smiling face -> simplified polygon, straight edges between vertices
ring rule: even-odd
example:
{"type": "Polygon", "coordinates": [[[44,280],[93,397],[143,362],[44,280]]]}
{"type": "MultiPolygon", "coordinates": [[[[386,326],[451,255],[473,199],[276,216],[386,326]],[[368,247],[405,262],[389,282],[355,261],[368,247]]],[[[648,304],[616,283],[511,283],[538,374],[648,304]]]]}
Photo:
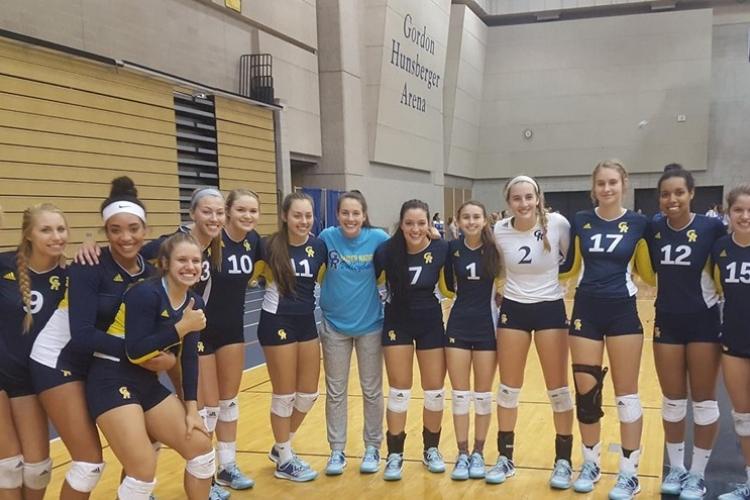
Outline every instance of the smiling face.
{"type": "Polygon", "coordinates": [[[481,237],[482,231],[487,224],[486,216],[482,208],[473,204],[466,204],[460,211],[458,215],[459,219],[459,226],[466,238],[470,238],[472,239],[481,237]]]}
{"type": "Polygon", "coordinates": [[[354,238],[359,235],[366,219],[366,215],[360,202],[356,199],[347,197],[342,199],[337,214],[337,218],[344,236],[348,238],[354,238]]]}
{"type": "Polygon", "coordinates": [[[676,176],[665,179],[661,182],[659,188],[659,196],[660,210],[670,219],[680,220],[689,215],[691,208],[690,204],[695,194],[688,189],[686,181],[683,177],[676,176]]]}
{"type": "Polygon", "coordinates": [[[221,229],[225,222],[225,211],[224,200],[217,196],[203,196],[197,203],[190,215],[195,224],[195,229],[200,233],[210,239],[217,237],[220,233],[221,229]]]}
{"type": "Polygon", "coordinates": [[[228,210],[227,217],[229,226],[238,232],[242,232],[246,233],[252,231],[256,226],[258,222],[260,214],[260,209],[258,199],[252,196],[247,195],[243,195],[236,198],[228,210]]]}
{"type": "Polygon", "coordinates": [[[142,220],[136,215],[128,213],[119,213],[110,217],[105,224],[105,230],[109,243],[112,254],[125,260],[135,259],[143,245],[146,234],[146,227],[142,220]]]}
{"type": "Polygon", "coordinates": [[[424,245],[427,239],[430,226],[429,225],[428,215],[426,211],[420,208],[412,208],[405,211],[400,223],[400,228],[404,235],[407,245],[413,248],[418,248],[424,245]]]}
{"type": "Polygon", "coordinates": [[[306,199],[294,199],[291,203],[287,212],[282,215],[282,219],[287,223],[288,231],[288,235],[290,239],[302,240],[307,238],[312,228],[314,219],[312,203],[306,199]]]}
{"type": "Polygon", "coordinates": [[[189,287],[196,283],[200,277],[202,269],[202,253],[199,247],[195,244],[191,242],[180,242],[174,246],[170,255],[163,260],[162,265],[166,271],[167,279],[175,285],[185,287],[189,287]]]}
{"type": "Polygon", "coordinates": [[[621,174],[617,169],[608,167],[600,167],[594,176],[593,183],[593,190],[595,199],[601,207],[614,206],[621,206],[622,202],[622,198],[625,187],[624,183],[625,181],[621,174]]]}
{"type": "Polygon", "coordinates": [[[539,201],[539,198],[534,187],[531,183],[522,181],[512,185],[509,190],[507,202],[511,211],[516,219],[527,222],[536,220],[539,201]]]}
{"type": "Polygon", "coordinates": [[[732,204],[729,209],[729,219],[732,230],[746,239],[750,237],[750,194],[740,194],[732,204]]]}
{"type": "Polygon", "coordinates": [[[33,222],[28,233],[27,238],[31,246],[33,253],[41,257],[55,259],[60,258],[63,254],[68,238],[68,229],[64,217],[59,213],[47,211],[42,211],[34,216],[33,222]]]}

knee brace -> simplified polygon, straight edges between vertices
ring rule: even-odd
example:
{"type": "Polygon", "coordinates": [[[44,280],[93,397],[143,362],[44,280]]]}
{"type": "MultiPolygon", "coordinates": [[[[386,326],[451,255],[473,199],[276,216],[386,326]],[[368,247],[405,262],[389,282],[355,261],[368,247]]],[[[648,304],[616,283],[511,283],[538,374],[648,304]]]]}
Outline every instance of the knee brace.
{"type": "Polygon", "coordinates": [[[593,424],[598,422],[604,414],[602,410],[602,397],[603,381],[609,368],[592,365],[573,364],[574,380],[576,391],[576,408],[577,418],[581,423],[588,424],[593,424]],[[595,380],[595,385],[587,392],[582,395],[575,377],[575,373],[584,373],[592,376],[595,380]]]}
{"type": "Polygon", "coordinates": [[[560,413],[571,411],[574,407],[569,388],[564,386],[559,388],[547,391],[547,393],[553,412],[560,413]]]}
{"type": "Polygon", "coordinates": [[[289,417],[292,415],[295,402],[296,394],[292,393],[293,394],[272,394],[271,409],[271,413],[281,417],[289,417]]]}
{"type": "Polygon", "coordinates": [[[303,393],[297,392],[295,397],[294,408],[302,413],[307,413],[311,410],[319,396],[319,392],[311,393],[303,393]]]}
{"type": "Polygon", "coordinates": [[[238,398],[236,397],[229,400],[219,400],[219,407],[218,420],[222,422],[234,422],[238,420],[239,416],[239,411],[238,398]]]}
{"type": "Polygon", "coordinates": [[[216,427],[217,422],[220,408],[216,407],[204,406],[204,408],[199,411],[200,416],[204,419],[204,425],[209,433],[214,432],[216,427]]]}
{"type": "Polygon", "coordinates": [[[492,392],[474,392],[473,395],[475,407],[475,413],[478,415],[490,415],[492,411],[492,392]]]}
{"type": "Polygon", "coordinates": [[[452,390],[452,410],[453,414],[458,416],[463,415],[467,415],[470,410],[471,395],[471,391],[466,391],[452,390]]]}
{"type": "Polygon", "coordinates": [[[662,417],[664,421],[674,423],[680,422],[686,418],[687,410],[687,399],[680,399],[674,400],[663,396],[662,405],[662,417]]]}
{"type": "Polygon", "coordinates": [[[86,493],[90,493],[98,483],[105,467],[105,463],[90,463],[77,461],[73,461],[65,477],[67,482],[71,488],[79,492],[86,493]]]}
{"type": "Polygon", "coordinates": [[[51,479],[52,463],[51,457],[37,463],[24,463],[23,468],[23,484],[30,489],[39,490],[46,488],[51,479]]]}
{"type": "Polygon", "coordinates": [[[18,455],[0,460],[0,489],[14,489],[22,487],[23,483],[23,459],[22,455],[18,455]]]}
{"type": "Polygon", "coordinates": [[[398,389],[391,387],[389,390],[387,409],[395,413],[406,413],[411,395],[411,389],[398,389]]]}
{"type": "Polygon", "coordinates": [[[720,413],[717,400],[706,400],[698,402],[693,401],[693,420],[696,425],[705,426],[715,423],[720,418],[720,413]]]}
{"type": "Polygon", "coordinates": [[[746,437],[750,437],[750,413],[739,413],[732,410],[732,414],[734,422],[735,430],[738,436],[742,438],[746,437]]]}
{"type": "Polygon", "coordinates": [[[156,485],[156,481],[146,482],[138,480],[129,476],[126,476],[118,488],[117,493],[117,498],[120,500],[148,500],[156,485]]]}
{"type": "Polygon", "coordinates": [[[444,389],[439,389],[435,390],[424,390],[424,408],[430,411],[443,411],[444,407],[444,389]]]}
{"type": "Polygon", "coordinates": [[[498,406],[508,409],[513,409],[518,407],[521,388],[514,388],[507,386],[501,383],[497,392],[497,402],[498,406]]]}
{"type": "Polygon", "coordinates": [[[642,415],[642,409],[639,397],[637,394],[630,394],[616,397],[616,401],[619,419],[621,423],[632,423],[637,421],[642,415]]]}
{"type": "Polygon", "coordinates": [[[215,456],[215,452],[212,448],[209,452],[191,459],[186,462],[186,469],[189,474],[199,479],[208,479],[213,477],[216,471],[215,456]]]}

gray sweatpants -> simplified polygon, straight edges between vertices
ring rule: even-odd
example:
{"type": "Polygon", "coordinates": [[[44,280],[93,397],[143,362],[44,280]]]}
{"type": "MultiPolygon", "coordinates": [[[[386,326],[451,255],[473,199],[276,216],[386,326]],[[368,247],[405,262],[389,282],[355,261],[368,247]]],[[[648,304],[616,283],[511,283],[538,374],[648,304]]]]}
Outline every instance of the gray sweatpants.
{"type": "Polygon", "coordinates": [[[381,338],[381,331],[379,330],[360,336],[348,336],[335,331],[327,321],[323,320],[320,329],[320,338],[322,346],[327,395],[326,404],[327,437],[332,450],[345,450],[347,435],[347,408],[348,386],[352,349],[356,349],[359,376],[363,397],[364,422],[363,437],[365,445],[371,445],[379,449],[383,438],[383,424],[384,402],[382,387],[382,372],[383,368],[381,338]]]}

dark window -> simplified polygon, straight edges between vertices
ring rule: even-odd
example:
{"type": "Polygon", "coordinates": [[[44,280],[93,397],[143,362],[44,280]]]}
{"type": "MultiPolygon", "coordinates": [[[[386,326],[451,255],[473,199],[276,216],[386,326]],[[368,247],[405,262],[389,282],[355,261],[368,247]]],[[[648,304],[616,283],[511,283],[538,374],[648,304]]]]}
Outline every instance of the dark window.
{"type": "Polygon", "coordinates": [[[572,220],[573,216],[579,211],[591,209],[593,207],[591,199],[590,191],[570,191],[566,192],[544,192],[546,207],[551,207],[553,211],[558,212],[563,215],[569,220],[572,220]]]}

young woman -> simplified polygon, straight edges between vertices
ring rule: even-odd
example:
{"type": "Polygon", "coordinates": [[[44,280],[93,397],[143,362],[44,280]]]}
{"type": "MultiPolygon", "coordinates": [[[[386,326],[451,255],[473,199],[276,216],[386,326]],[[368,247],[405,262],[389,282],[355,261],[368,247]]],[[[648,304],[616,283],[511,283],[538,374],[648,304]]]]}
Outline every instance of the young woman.
{"type": "Polygon", "coordinates": [[[357,190],[341,194],[337,206],[338,226],[326,228],[319,236],[326,245],[328,252],[326,275],[322,285],[320,304],[323,314],[320,331],[326,384],[326,412],[327,434],[331,452],[326,468],[326,475],[341,475],[346,465],[345,451],[347,432],[347,396],[352,350],[356,350],[360,384],[362,389],[364,422],[363,436],[365,449],[360,468],[361,473],[375,473],[380,467],[380,448],[383,437],[382,427],[383,413],[381,332],[383,321],[383,313],[374,272],[373,255],[378,246],[389,238],[386,232],[370,226],[365,198],[357,190]]]}
{"type": "Polygon", "coordinates": [[[456,295],[447,325],[445,339],[445,352],[447,368],[452,388],[452,413],[458,449],[458,456],[451,477],[454,481],[485,477],[484,445],[490,422],[492,410],[492,384],[496,368],[496,356],[495,321],[497,314],[495,303],[495,281],[501,273],[501,257],[488,222],[485,206],[476,201],[467,201],[460,206],[457,212],[457,219],[463,234],[462,238],[451,241],[449,248],[450,275],[454,276],[456,295]],[[468,446],[470,402],[474,400],[475,420],[474,447],[470,455],[468,446]],[[474,376],[474,388],[472,393],[470,378],[473,370],[474,376]]]}
{"type": "Polygon", "coordinates": [[[324,273],[327,254],[325,243],[310,234],[313,224],[313,201],[307,194],[293,193],[286,196],[281,207],[282,228],[261,244],[261,258],[263,263],[256,268],[267,280],[258,330],[258,338],[263,349],[272,385],[271,421],[275,442],[269,457],[277,464],[275,477],[298,482],[312,481],[318,473],[293,453],[291,439],[318,398],[318,382],[320,367],[320,348],[314,312],[315,306],[314,290],[316,282],[320,282],[324,273]]]}
{"type": "Polygon", "coordinates": [[[440,283],[444,293],[449,293],[445,287],[444,271],[448,271],[448,243],[441,239],[430,240],[429,206],[421,200],[410,200],[403,204],[400,211],[399,225],[393,236],[379,247],[374,256],[376,277],[384,271],[387,291],[382,342],[386,368],[390,387],[386,414],[388,455],[384,476],[384,480],[400,480],[403,467],[406,415],[411,393],[415,344],[424,395],[423,428],[424,453],[423,462],[430,472],[440,473],[445,471],[445,465],[438,448],[444,403],[444,381],[446,372],[444,348],[444,330],[441,306],[434,294],[436,284],[440,283]]]}
{"type": "Polygon", "coordinates": [[[695,190],[693,176],[679,165],[671,164],[666,167],[658,183],[660,210],[666,217],[652,222],[648,237],[651,257],[658,279],[653,345],[656,369],[663,395],[662,416],[670,468],[661,486],[661,494],[680,495],[681,499],[702,499],[705,493],[704,474],[718,430],[719,408],[716,398],[716,384],[720,361],[720,332],[719,297],[711,277],[710,254],[715,241],[726,233],[723,224],[717,219],[691,212],[691,202],[695,190]],[[684,463],[684,447],[685,423],[688,401],[688,386],[692,400],[695,437],[691,470],[687,473],[684,463]]]}
{"type": "Polygon", "coordinates": [[[750,184],[743,184],[731,190],[727,197],[727,209],[730,221],[731,234],[723,236],[715,244],[712,251],[712,259],[715,264],[715,271],[722,287],[725,300],[724,304],[721,343],[723,352],[721,361],[724,381],[732,404],[735,430],[739,439],[746,466],[747,482],[738,486],[734,491],[718,496],[719,500],[750,500],[750,393],[747,389],[750,382],[750,313],[748,306],[750,302],[750,184]]]}
{"type": "Polygon", "coordinates": [[[45,203],[25,210],[23,214],[21,241],[16,251],[0,253],[0,370],[0,497],[11,499],[42,500],[51,477],[52,462],[49,456],[49,436],[46,415],[33,389],[29,367],[29,354],[36,336],[46,324],[65,294],[67,281],[67,271],[64,267],[64,251],[68,236],[68,227],[63,213],[53,205],[45,203]]]}
{"type": "Polygon", "coordinates": [[[123,500],[147,500],[155,487],[156,455],[151,446],[152,438],[171,447],[187,461],[183,481],[186,498],[205,500],[208,496],[215,470],[215,454],[197,409],[198,357],[197,348],[199,333],[205,326],[202,298],[190,289],[200,278],[202,258],[200,246],[189,234],[177,233],[164,241],[158,256],[162,277],[137,284],[127,291],[114,322],[107,330],[108,335],[124,337],[125,349],[122,357],[96,353],[89,372],[86,389],[89,410],[123,467],[125,476],[118,490],[118,497],[123,500]],[[159,382],[157,374],[140,366],[164,351],[176,351],[180,359],[182,402],[159,382]]]}
{"type": "Polygon", "coordinates": [[[550,482],[552,488],[566,489],[571,485],[572,471],[571,466],[573,411],[573,404],[568,385],[568,349],[567,320],[562,290],[558,278],[559,262],[567,254],[570,240],[570,225],[563,216],[545,211],[543,194],[535,179],[525,176],[519,176],[510,180],[505,188],[504,195],[512,216],[497,223],[495,227],[495,236],[504,256],[506,276],[497,334],[500,383],[497,396],[498,414],[498,461],[486,474],[486,482],[494,484],[502,483],[516,472],[513,460],[514,436],[519,400],[529,348],[533,338],[542,369],[552,410],[556,433],[554,467],[550,482]]]}
{"type": "Polygon", "coordinates": [[[563,270],[572,269],[570,275],[577,275],[583,261],[584,269],[577,288],[569,333],[576,395],[577,414],[583,443],[583,467],[573,486],[577,492],[590,492],[600,477],[600,420],[603,415],[601,393],[607,368],[602,368],[603,353],[606,346],[610,361],[621,432],[620,472],[615,486],[608,495],[611,500],[631,499],[640,489],[637,475],[642,427],[642,409],[638,393],[638,381],[644,332],[636,308],[636,287],[632,280],[631,262],[635,258],[636,267],[644,278],[652,272],[644,237],[647,227],[646,218],[622,207],[622,199],[627,186],[627,171],[618,159],[599,162],[592,174],[592,199],[596,205],[594,209],[577,213],[571,225],[572,245],[563,270]]]}

